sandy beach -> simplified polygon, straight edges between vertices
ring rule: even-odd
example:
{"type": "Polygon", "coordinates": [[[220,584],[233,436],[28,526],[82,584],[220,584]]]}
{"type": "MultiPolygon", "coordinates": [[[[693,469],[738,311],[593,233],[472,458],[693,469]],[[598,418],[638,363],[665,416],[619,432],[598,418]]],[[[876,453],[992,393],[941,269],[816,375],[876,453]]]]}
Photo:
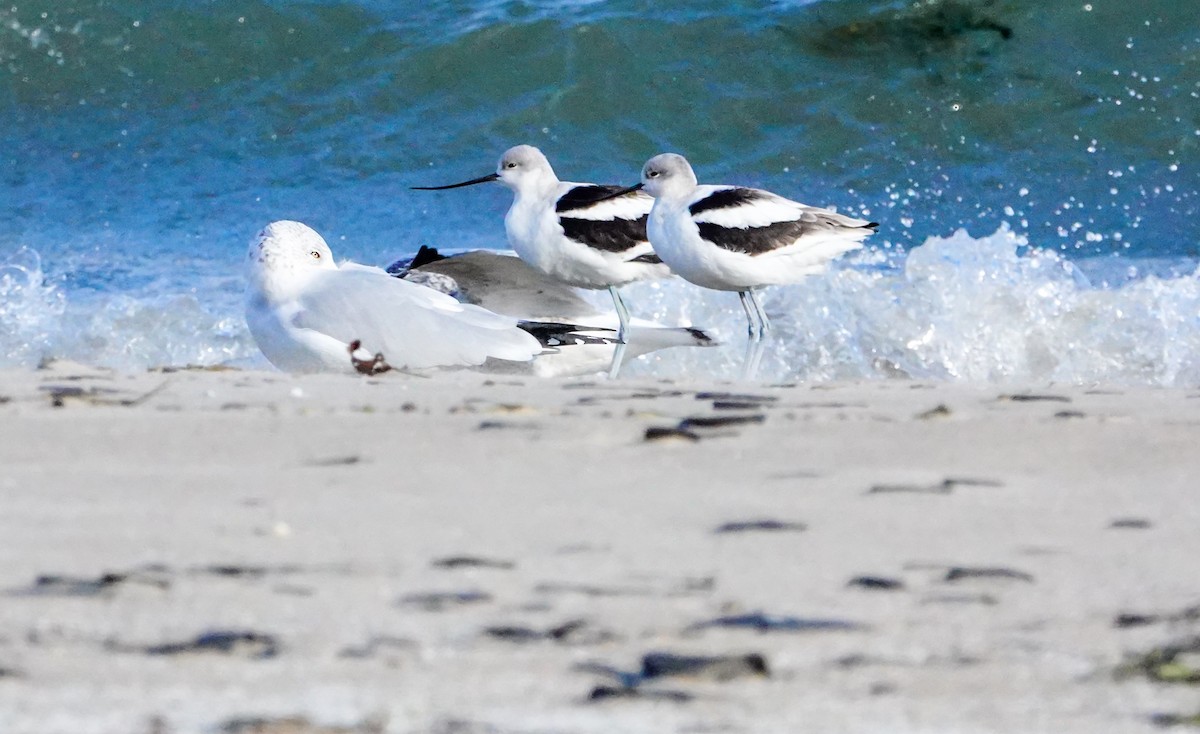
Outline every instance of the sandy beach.
{"type": "Polygon", "coordinates": [[[429,378],[387,374],[370,379],[227,370],[123,374],[60,363],[43,370],[0,372],[0,730],[8,734],[98,734],[368,732],[461,734],[559,732],[1151,732],[1200,714],[1200,501],[1200,391],[1176,389],[943,384],[902,380],[784,386],[589,379],[547,380],[454,373],[429,378]]]}

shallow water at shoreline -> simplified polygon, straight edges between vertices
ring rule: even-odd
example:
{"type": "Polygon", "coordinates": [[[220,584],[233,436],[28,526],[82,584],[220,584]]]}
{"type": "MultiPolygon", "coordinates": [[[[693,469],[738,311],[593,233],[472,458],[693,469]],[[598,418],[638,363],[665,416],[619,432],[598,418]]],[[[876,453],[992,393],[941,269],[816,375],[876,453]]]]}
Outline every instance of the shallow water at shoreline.
{"type": "MultiPolygon", "coordinates": [[[[543,147],[563,178],[631,182],[642,160],[664,149],[686,153],[704,180],[765,186],[801,200],[868,215],[882,224],[869,252],[846,263],[833,276],[767,296],[780,324],[773,374],[783,380],[907,373],[956,379],[1016,377],[1171,384],[1193,379],[1194,303],[1187,279],[1200,252],[1200,32],[1187,5],[1162,0],[1131,6],[949,0],[920,4],[848,1],[702,3],[680,10],[639,2],[461,0],[429,4],[417,12],[369,0],[217,2],[198,9],[159,0],[114,4],[90,0],[76,3],[17,2],[0,11],[0,187],[0,294],[0,366],[30,366],[53,355],[126,369],[257,359],[240,318],[241,258],[250,235],[271,219],[300,218],[323,232],[338,256],[382,265],[427,243],[446,249],[504,246],[501,218],[510,197],[500,186],[429,195],[406,187],[481,175],[508,144],[530,142],[543,147]],[[948,276],[950,292],[911,287],[902,258],[964,228],[972,235],[938,257],[973,263],[948,276]],[[1050,289],[1061,300],[974,311],[953,300],[980,277],[1000,301],[1050,289]],[[1089,277],[1061,284],[1039,269],[1008,262],[1009,252],[1056,252],[1089,277]],[[1003,339],[977,344],[973,335],[1013,330],[1044,333],[1049,356],[1034,359],[1029,345],[1003,339]],[[1000,247],[1002,277],[985,260],[1003,226],[1024,240],[1000,247]],[[914,324],[938,327],[927,355],[914,324]],[[1086,313],[1097,322],[1053,324],[1060,315],[1086,313]],[[1084,365],[1064,354],[1079,349],[1096,355],[1084,365]],[[1132,333],[1151,353],[1129,352],[1132,333]]],[[[736,338],[737,304],[671,284],[634,290],[643,315],[708,325],[736,338]]],[[[668,370],[699,355],[668,355],[646,369],[668,370]]],[[[706,368],[724,375],[737,350],[706,368]]]]}

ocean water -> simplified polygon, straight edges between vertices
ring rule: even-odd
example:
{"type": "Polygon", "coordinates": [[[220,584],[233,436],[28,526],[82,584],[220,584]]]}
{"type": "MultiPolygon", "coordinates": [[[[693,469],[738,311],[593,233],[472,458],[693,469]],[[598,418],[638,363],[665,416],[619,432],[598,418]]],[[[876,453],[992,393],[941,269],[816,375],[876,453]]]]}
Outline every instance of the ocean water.
{"type": "MultiPolygon", "coordinates": [[[[1190,385],[1200,383],[1200,17],[1192,1],[822,0],[655,3],[644,0],[457,0],[442,2],[210,0],[8,0],[0,12],[0,367],[32,367],[52,356],[128,370],[185,365],[264,365],[242,321],[242,259],[248,239],[269,220],[304,220],[324,234],[338,256],[383,265],[428,243],[446,249],[505,246],[502,219],[510,194],[497,185],[436,194],[408,190],[489,173],[503,149],[522,141],[541,146],[564,179],[633,183],[646,157],[668,150],[687,154],[703,181],[763,186],[800,200],[871,217],[882,225],[867,250],[846,259],[829,276],[766,292],[765,304],[777,327],[761,373],[770,380],[885,377],[1190,385]]],[[[727,347],[650,357],[633,373],[735,375],[743,327],[736,297],[671,283],[636,285],[628,295],[636,314],[712,327],[727,347]]]]}

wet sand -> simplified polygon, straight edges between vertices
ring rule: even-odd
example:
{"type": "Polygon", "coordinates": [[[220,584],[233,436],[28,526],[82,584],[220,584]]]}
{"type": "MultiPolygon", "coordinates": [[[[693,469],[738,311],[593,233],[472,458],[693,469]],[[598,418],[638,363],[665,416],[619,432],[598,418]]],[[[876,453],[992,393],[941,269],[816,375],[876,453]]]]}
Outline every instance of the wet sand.
{"type": "Polygon", "coordinates": [[[501,732],[1147,732],[1200,711],[1200,613],[1200,391],[1050,386],[998,387],[895,381],[778,386],[589,379],[545,380],[457,373],[427,378],[388,374],[369,379],[232,371],[117,374],[61,363],[48,370],[0,372],[0,731],[12,734],[186,732],[501,732]]]}

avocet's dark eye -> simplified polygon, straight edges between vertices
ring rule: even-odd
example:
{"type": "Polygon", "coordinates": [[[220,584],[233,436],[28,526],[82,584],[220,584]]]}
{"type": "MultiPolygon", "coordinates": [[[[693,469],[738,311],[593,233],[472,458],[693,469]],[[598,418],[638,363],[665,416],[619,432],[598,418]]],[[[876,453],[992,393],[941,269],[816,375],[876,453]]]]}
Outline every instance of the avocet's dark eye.
{"type": "Polygon", "coordinates": [[[507,169],[513,169],[517,167],[517,163],[515,162],[509,161],[511,162],[506,162],[504,166],[507,169]]]}
{"type": "Polygon", "coordinates": [[[312,258],[319,260],[321,258],[321,254],[318,250],[313,250],[309,253],[312,258]]]}
{"type": "Polygon", "coordinates": [[[656,170],[652,169],[648,169],[646,172],[646,176],[649,178],[655,178],[659,176],[660,172],[656,170]]]}

